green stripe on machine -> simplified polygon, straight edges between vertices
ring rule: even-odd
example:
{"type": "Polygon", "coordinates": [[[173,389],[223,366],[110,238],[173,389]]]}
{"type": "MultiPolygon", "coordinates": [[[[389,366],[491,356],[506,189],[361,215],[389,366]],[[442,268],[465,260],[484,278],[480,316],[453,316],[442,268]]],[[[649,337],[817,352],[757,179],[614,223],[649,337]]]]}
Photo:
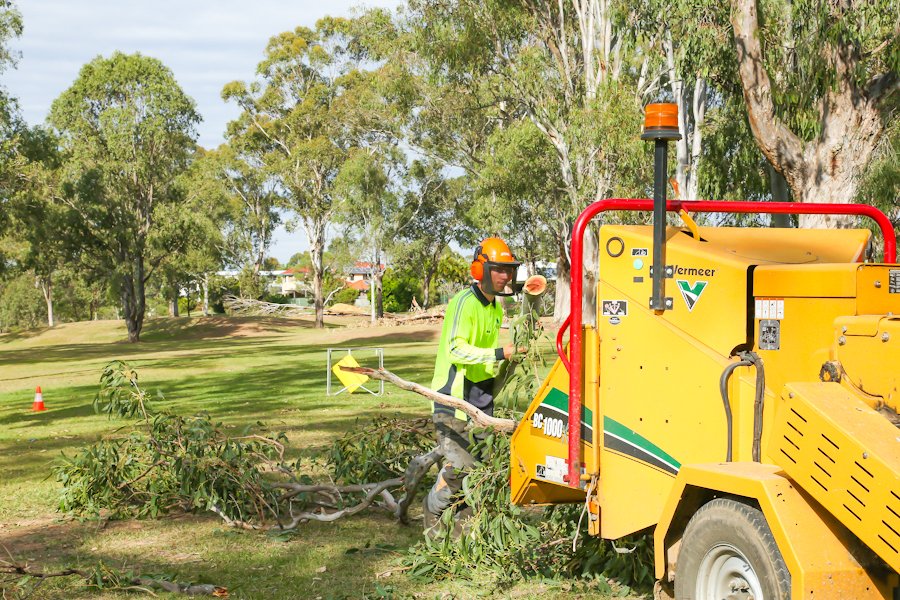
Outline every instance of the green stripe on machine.
{"type": "MultiPolygon", "coordinates": [[[[603,428],[604,438],[603,443],[606,448],[626,455],[667,472],[673,475],[677,473],[681,466],[680,462],[660,448],[633,430],[605,415],[603,428]]],[[[538,408],[549,409],[568,419],[568,394],[557,388],[551,388],[541,402],[538,408]]],[[[591,442],[593,437],[593,410],[582,406],[582,425],[586,433],[591,439],[585,441],[591,442]]]]}
{"type": "Polygon", "coordinates": [[[622,451],[631,456],[649,463],[673,474],[677,473],[681,466],[680,462],[660,448],[633,430],[605,415],[604,420],[604,446],[622,451]]]}

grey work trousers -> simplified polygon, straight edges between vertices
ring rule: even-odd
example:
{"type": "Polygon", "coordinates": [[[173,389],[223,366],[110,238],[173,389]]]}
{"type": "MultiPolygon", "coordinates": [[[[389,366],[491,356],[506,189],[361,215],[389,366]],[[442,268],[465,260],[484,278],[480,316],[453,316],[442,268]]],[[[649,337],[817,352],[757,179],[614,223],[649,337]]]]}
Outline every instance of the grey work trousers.
{"type": "Polygon", "coordinates": [[[462,489],[464,479],[476,462],[469,450],[468,422],[458,419],[454,415],[443,412],[436,412],[431,416],[435,425],[438,447],[443,456],[443,467],[438,474],[436,481],[426,497],[423,506],[426,513],[426,522],[439,519],[444,510],[451,504],[454,495],[462,489]]]}

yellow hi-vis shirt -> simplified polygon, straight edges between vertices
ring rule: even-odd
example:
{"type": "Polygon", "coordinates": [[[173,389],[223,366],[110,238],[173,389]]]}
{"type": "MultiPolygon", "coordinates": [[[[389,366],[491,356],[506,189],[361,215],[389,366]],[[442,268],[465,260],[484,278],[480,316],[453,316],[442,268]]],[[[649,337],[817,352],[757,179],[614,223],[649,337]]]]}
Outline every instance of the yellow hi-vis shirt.
{"type": "MultiPolygon", "coordinates": [[[[498,342],[503,313],[502,305],[496,300],[489,302],[475,283],[469,288],[457,293],[449,303],[444,319],[431,389],[466,401],[490,415],[493,411],[493,384],[499,362],[503,360],[503,351],[498,342]]],[[[450,413],[463,420],[468,419],[465,413],[438,403],[433,403],[433,411],[450,413]]]]}

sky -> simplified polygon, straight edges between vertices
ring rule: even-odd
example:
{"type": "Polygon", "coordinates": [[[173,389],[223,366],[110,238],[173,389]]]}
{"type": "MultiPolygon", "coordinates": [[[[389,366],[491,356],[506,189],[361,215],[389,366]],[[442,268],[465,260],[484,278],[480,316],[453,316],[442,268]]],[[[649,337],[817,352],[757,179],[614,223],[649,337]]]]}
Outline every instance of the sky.
{"type": "MultiPolygon", "coordinates": [[[[198,128],[199,144],[211,149],[222,143],[227,122],[238,116],[238,108],[220,99],[221,88],[230,81],[252,79],[269,37],[301,25],[312,27],[324,15],[349,16],[355,8],[376,6],[397,7],[400,0],[89,0],[15,0],[23,17],[24,34],[9,45],[22,55],[16,68],[2,74],[3,84],[18,101],[24,118],[31,124],[44,123],[52,101],[72,84],[82,66],[99,55],[108,56],[117,50],[127,53],[137,52],[159,59],[172,70],[182,89],[195,100],[203,121],[198,128]]],[[[289,234],[282,225],[276,232],[270,254],[285,263],[293,253],[307,249],[306,237],[302,229],[289,234]]]]}

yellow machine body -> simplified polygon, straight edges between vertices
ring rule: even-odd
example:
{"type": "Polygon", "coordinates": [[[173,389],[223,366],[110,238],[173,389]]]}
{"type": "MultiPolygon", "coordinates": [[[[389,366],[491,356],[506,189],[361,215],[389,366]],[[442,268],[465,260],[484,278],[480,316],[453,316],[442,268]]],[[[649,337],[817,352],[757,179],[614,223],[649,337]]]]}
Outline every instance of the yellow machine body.
{"type": "Polygon", "coordinates": [[[578,489],[562,482],[567,467],[568,373],[558,360],[512,437],[512,500],[518,504],[584,502],[589,491],[590,533],[613,539],[656,527],[657,577],[671,580],[677,568],[666,556],[685,525],[686,498],[708,499],[725,494],[745,497],[763,510],[791,572],[794,592],[836,598],[890,597],[900,560],[900,433],[894,423],[900,392],[900,266],[860,263],[870,236],[867,230],[816,230],[701,227],[694,232],[668,227],[665,262],[672,268],[664,288],[673,308],[662,312],[650,311],[652,238],[650,226],[605,226],[600,229],[597,323],[584,331],[582,443],[583,481],[578,489]],[[760,461],[753,463],[754,407],[757,374],[753,367],[737,367],[725,386],[732,414],[732,462],[726,462],[728,431],[719,378],[738,350],[755,351],[766,365],[760,461]],[[822,458],[824,436],[842,448],[822,458]]]}

